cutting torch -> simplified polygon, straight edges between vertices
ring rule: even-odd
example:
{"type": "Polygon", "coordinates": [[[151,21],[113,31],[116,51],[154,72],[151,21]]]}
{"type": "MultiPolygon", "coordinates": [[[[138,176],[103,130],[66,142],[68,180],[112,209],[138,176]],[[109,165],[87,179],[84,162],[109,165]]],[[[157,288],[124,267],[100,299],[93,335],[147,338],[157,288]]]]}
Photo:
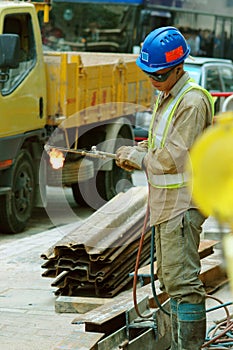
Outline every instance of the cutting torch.
{"type": "Polygon", "coordinates": [[[62,152],[67,153],[65,152],[70,153],[78,154],[82,156],[87,156],[92,158],[107,159],[105,158],[117,159],[116,154],[102,151],[99,150],[98,151],[96,146],[92,146],[90,151],[85,150],[81,149],[73,149],[56,146],[47,144],[44,147],[45,151],[49,154],[53,148],[54,149],[55,149],[62,152]]]}

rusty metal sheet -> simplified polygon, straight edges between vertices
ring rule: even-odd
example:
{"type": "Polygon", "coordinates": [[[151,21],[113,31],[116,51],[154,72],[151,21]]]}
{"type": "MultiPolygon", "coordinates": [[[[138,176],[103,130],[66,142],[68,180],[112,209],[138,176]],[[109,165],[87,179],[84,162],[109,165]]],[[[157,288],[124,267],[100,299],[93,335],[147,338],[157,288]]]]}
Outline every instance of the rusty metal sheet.
{"type": "MultiPolygon", "coordinates": [[[[80,296],[86,293],[87,286],[89,291],[92,289],[92,295],[108,297],[111,297],[118,292],[132,280],[130,273],[134,267],[135,263],[138,244],[138,240],[134,244],[125,248],[124,254],[121,255],[110,264],[103,265],[103,263],[98,266],[98,263],[80,264],[80,263],[65,261],[65,265],[58,263],[61,273],[51,285],[60,289],[56,294],[65,295],[64,292],[68,290],[70,296],[72,292],[76,296],[80,296]],[[93,275],[91,270],[91,266],[95,266],[95,274],[93,275]]],[[[141,256],[141,264],[146,264],[149,262],[150,250],[150,232],[148,232],[145,237],[144,245],[141,256]]]]}
{"type": "MultiPolygon", "coordinates": [[[[61,289],[61,293],[57,292],[56,294],[64,295],[64,287],[67,291],[67,287],[72,284],[72,289],[73,295],[78,296],[85,294],[88,286],[88,290],[92,289],[92,295],[95,295],[103,297],[110,297],[114,295],[131,281],[132,281],[132,277],[129,274],[135,263],[135,256],[132,259],[128,261],[127,265],[121,265],[113,271],[110,270],[109,274],[104,278],[97,276],[86,278],[86,271],[81,271],[84,273],[80,274],[81,270],[68,271],[64,273],[60,274],[56,280],[52,284],[52,286],[61,289]]],[[[144,255],[142,261],[147,264],[149,261],[149,255],[147,251],[144,258],[144,255]]]]}
{"type": "Polygon", "coordinates": [[[104,333],[85,332],[77,330],[74,330],[74,331],[62,340],[59,344],[55,346],[54,350],[62,350],[66,349],[79,350],[87,350],[96,349],[96,346],[99,340],[104,337],[104,333]]]}
{"type": "MultiPolygon", "coordinates": [[[[124,326],[111,333],[98,342],[98,350],[114,350],[118,348],[123,348],[131,350],[145,349],[145,343],[148,350],[155,350],[153,349],[163,350],[167,349],[171,343],[171,332],[170,317],[162,312],[160,309],[148,310],[148,300],[144,299],[138,303],[141,313],[147,313],[153,311],[154,315],[153,319],[150,321],[137,323],[138,317],[134,308],[134,307],[126,311],[126,318],[124,326]],[[155,324],[153,321],[155,318],[155,324]]],[[[94,324],[88,324],[88,328],[93,329],[97,326],[98,331],[105,330],[107,324],[103,323],[98,325],[94,324]]],[[[108,319],[108,328],[115,325],[115,316],[113,315],[111,322],[108,319]]],[[[169,311],[170,309],[168,300],[162,306],[169,311]]]]}
{"type": "Polygon", "coordinates": [[[112,277],[105,281],[100,285],[98,284],[96,287],[96,294],[97,296],[108,297],[112,297],[114,296],[126,286],[131,282],[132,282],[133,278],[129,275],[125,275],[122,273],[121,275],[115,276],[112,277]]]}
{"type": "Polygon", "coordinates": [[[127,232],[129,227],[139,220],[137,219],[144,216],[146,208],[147,196],[147,188],[143,186],[144,187],[133,187],[124,193],[120,193],[89,217],[76,229],[72,231],[65,236],[46,252],[40,255],[43,259],[48,259],[56,256],[58,247],[80,248],[85,250],[89,253],[88,249],[92,250],[92,254],[99,254],[110,247],[114,247],[114,242],[118,242],[119,238],[124,236],[127,241],[127,232]]]}
{"type": "Polygon", "coordinates": [[[120,225],[116,227],[112,227],[102,230],[101,234],[98,238],[98,240],[95,245],[91,245],[86,247],[87,251],[90,256],[95,255],[100,255],[107,249],[117,247],[124,245],[127,245],[131,243],[135,240],[135,236],[133,233],[137,232],[137,238],[141,237],[140,236],[140,229],[142,226],[146,211],[145,207],[134,213],[134,215],[126,220],[125,222],[120,225]]]}
{"type": "MultiPolygon", "coordinates": [[[[47,269],[41,276],[55,278],[52,284],[53,287],[57,287],[56,295],[70,295],[80,296],[88,292],[92,295],[109,297],[115,295],[132,280],[130,273],[134,267],[146,209],[147,189],[143,188],[132,188],[125,193],[121,193],[107,203],[88,218],[77,228],[70,232],[45,253],[40,256],[47,261],[41,267],[47,269]]],[[[150,242],[151,230],[147,222],[147,231],[145,234],[144,245],[140,260],[141,265],[148,263],[148,259],[150,248],[150,242]]]]}
{"type": "Polygon", "coordinates": [[[54,270],[50,269],[52,270],[47,270],[41,274],[42,277],[53,278],[57,277],[56,274],[56,270],[54,270]]]}
{"type": "MultiPolygon", "coordinates": [[[[114,249],[109,249],[105,251],[100,254],[90,254],[90,260],[93,261],[102,261],[109,262],[113,261],[116,257],[122,253],[126,247],[130,245],[135,243],[135,241],[139,242],[140,237],[143,224],[143,221],[140,220],[140,221],[136,223],[136,224],[129,228],[127,234],[130,238],[128,241],[125,241],[126,237],[124,237],[124,241],[122,241],[120,237],[119,240],[119,245],[114,249]]],[[[147,227],[146,232],[150,231],[149,224],[149,222],[147,227]]]]}

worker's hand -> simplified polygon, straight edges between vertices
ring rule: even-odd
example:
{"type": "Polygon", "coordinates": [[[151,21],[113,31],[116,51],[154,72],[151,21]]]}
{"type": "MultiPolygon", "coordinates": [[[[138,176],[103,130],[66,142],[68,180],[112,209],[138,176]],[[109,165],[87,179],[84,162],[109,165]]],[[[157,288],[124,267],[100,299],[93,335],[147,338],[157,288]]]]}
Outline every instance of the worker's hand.
{"type": "Polygon", "coordinates": [[[143,159],[145,156],[146,152],[143,150],[137,149],[137,146],[131,147],[133,146],[121,146],[116,152],[116,164],[120,167],[127,171],[132,171],[136,169],[141,170],[143,165],[143,159]]]}
{"type": "Polygon", "coordinates": [[[138,142],[136,148],[137,150],[147,152],[148,150],[148,139],[138,142]]]}

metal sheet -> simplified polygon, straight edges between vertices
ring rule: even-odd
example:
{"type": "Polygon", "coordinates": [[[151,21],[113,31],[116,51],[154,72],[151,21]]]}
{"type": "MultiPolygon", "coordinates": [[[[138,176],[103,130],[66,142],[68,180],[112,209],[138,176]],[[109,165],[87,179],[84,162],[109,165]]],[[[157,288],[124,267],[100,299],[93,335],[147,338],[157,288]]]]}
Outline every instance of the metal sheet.
{"type": "MultiPolygon", "coordinates": [[[[110,297],[122,290],[133,278],[129,275],[134,267],[146,209],[147,189],[137,187],[118,195],[84,221],[81,225],[64,237],[45,253],[41,255],[47,261],[41,266],[48,269],[41,276],[55,278],[52,284],[53,287],[57,287],[56,295],[70,295],[79,296],[86,295],[87,291],[92,295],[110,297]]],[[[147,231],[145,234],[143,250],[141,254],[140,266],[148,262],[150,247],[150,241],[151,231],[147,222],[147,231]]]]}
{"type": "Polygon", "coordinates": [[[47,259],[54,257],[58,254],[57,249],[59,249],[67,247],[71,249],[79,249],[84,250],[88,253],[93,254],[100,254],[110,247],[117,247],[117,242],[123,237],[127,242],[128,236],[128,228],[132,227],[139,219],[144,217],[146,208],[147,194],[147,187],[133,187],[124,193],[120,193],[89,217],[76,229],[72,231],[65,236],[46,252],[41,255],[42,258],[47,259]]]}
{"type": "Polygon", "coordinates": [[[105,334],[97,333],[92,333],[90,332],[88,333],[76,330],[75,330],[70,334],[57,345],[54,349],[55,350],[62,350],[66,349],[79,350],[87,350],[94,349],[98,342],[104,335],[105,334]]]}

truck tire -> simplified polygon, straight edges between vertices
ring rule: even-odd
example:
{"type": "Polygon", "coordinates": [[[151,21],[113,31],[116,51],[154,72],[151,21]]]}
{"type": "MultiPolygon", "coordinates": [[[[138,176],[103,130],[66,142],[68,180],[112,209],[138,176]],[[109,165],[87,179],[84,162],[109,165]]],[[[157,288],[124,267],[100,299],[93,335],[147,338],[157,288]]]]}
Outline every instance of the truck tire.
{"type": "Polygon", "coordinates": [[[12,176],[12,191],[10,195],[5,195],[0,197],[0,226],[1,232],[8,233],[18,233],[23,231],[27,224],[31,216],[32,210],[34,205],[35,193],[35,175],[33,169],[33,163],[30,154],[25,150],[21,150],[18,156],[15,161],[12,176]]]}
{"type": "Polygon", "coordinates": [[[99,171],[97,175],[97,179],[96,183],[97,189],[101,197],[108,201],[112,198],[117,194],[121,192],[124,192],[131,187],[132,187],[132,178],[131,173],[128,172],[120,168],[113,161],[113,166],[111,171],[99,171]]]}
{"type": "MultiPolygon", "coordinates": [[[[117,166],[114,160],[108,160],[113,162],[112,169],[108,171],[104,171],[98,170],[95,175],[95,177],[85,182],[77,183],[72,184],[73,197],[77,204],[81,206],[87,206],[92,208],[96,210],[102,206],[108,201],[120,192],[123,192],[132,187],[132,177],[130,172],[125,171],[117,166]]],[[[125,143],[125,140],[128,135],[122,135],[121,132],[118,135],[115,146],[115,150],[125,143]]]]}
{"type": "MultiPolygon", "coordinates": [[[[93,207],[93,196],[91,189],[93,188],[94,184],[93,178],[89,180],[84,182],[78,183],[74,183],[71,185],[73,196],[73,197],[76,203],[82,207],[93,207]]],[[[99,204],[99,208],[101,205],[102,204],[99,204]]],[[[94,205],[95,208],[97,206],[95,205],[94,205]]]]}
{"type": "Polygon", "coordinates": [[[83,207],[90,207],[96,210],[105,204],[109,200],[114,197],[117,193],[125,191],[132,186],[132,178],[130,173],[125,171],[117,166],[114,161],[113,168],[111,171],[98,171],[95,177],[87,181],[79,183],[75,183],[71,185],[72,189],[73,197],[77,204],[83,207]]]}
{"type": "Polygon", "coordinates": [[[120,192],[124,192],[132,186],[132,178],[130,173],[125,171],[118,167],[114,162],[112,171],[101,171],[97,172],[96,177],[90,180],[83,182],[79,183],[75,183],[71,185],[73,196],[76,203],[82,207],[90,207],[94,209],[98,209],[108,201],[120,192]]]}

